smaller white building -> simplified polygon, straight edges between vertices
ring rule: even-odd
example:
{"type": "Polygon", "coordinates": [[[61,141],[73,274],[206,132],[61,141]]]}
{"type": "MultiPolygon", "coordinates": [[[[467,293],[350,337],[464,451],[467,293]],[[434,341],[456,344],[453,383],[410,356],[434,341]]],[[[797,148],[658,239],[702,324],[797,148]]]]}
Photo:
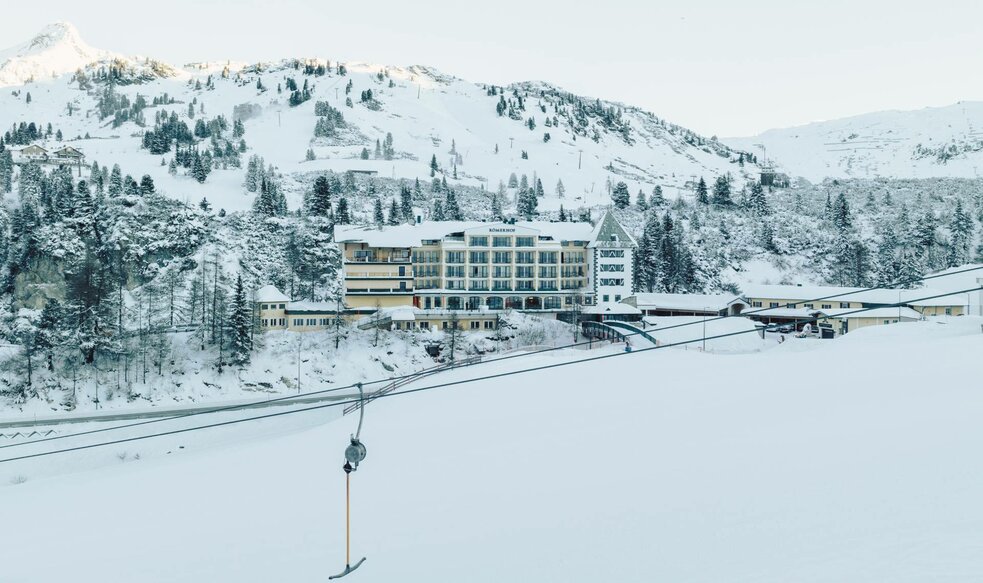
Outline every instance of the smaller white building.
{"type": "Polygon", "coordinates": [[[587,246],[590,253],[589,273],[590,277],[588,284],[592,287],[597,303],[618,302],[632,295],[633,273],[633,253],[637,245],[635,241],[610,212],[606,212],[594,228],[587,246]]]}

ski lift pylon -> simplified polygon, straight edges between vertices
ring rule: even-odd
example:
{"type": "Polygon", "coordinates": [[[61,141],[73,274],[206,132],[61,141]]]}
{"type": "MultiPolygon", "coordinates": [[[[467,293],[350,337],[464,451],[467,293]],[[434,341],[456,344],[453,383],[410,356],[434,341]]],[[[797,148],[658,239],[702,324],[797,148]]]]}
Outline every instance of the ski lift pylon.
{"type": "Polygon", "coordinates": [[[358,464],[366,457],[366,449],[360,440],[360,434],[364,418],[365,399],[362,384],[358,382],[357,387],[359,391],[359,421],[356,433],[350,437],[350,443],[346,448],[344,453],[346,461],[343,467],[346,477],[346,561],[345,568],[341,573],[329,577],[329,580],[342,578],[359,568],[366,559],[364,556],[353,565],[350,559],[350,483],[351,473],[357,470],[358,464]]]}

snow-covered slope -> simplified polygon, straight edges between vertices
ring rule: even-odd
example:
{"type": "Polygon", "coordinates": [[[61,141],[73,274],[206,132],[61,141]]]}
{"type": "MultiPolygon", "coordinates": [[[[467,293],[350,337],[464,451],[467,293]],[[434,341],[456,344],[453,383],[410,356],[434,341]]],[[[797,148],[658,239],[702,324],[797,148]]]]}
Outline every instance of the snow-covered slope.
{"type": "Polygon", "coordinates": [[[0,87],[21,85],[32,80],[41,80],[72,72],[89,64],[97,61],[114,58],[113,52],[92,48],[82,40],[77,30],[72,24],[65,22],[57,22],[45,27],[29,41],[21,45],[0,51],[0,87]]]}
{"type": "Polygon", "coordinates": [[[757,144],[766,146],[768,160],[773,160],[787,173],[814,181],[829,177],[885,177],[908,178],[949,177],[977,177],[983,170],[983,102],[961,102],[953,105],[909,111],[887,111],[781,129],[773,129],[754,137],[725,139],[726,144],[761,154],[757,144]]]}
{"type": "MultiPolygon", "coordinates": [[[[724,356],[674,350],[622,354],[616,358],[380,400],[368,406],[362,436],[369,454],[352,478],[352,557],[368,560],[348,581],[373,582],[745,582],[768,583],[978,581],[983,579],[983,468],[973,461],[983,445],[983,394],[978,387],[979,318],[866,328],[834,341],[791,339],[768,353],[724,356]],[[810,373],[818,362],[835,362],[842,374],[810,373]]],[[[351,416],[311,430],[310,425],[336,418],[324,409],[240,425],[0,465],[0,512],[7,532],[0,553],[4,581],[99,583],[324,581],[344,567],[345,484],[341,455],[357,420],[351,416]]],[[[520,366],[549,365],[583,354],[543,354],[487,366],[488,374],[520,366]]],[[[476,371],[464,368],[434,382],[468,378],[476,371]]]]}
{"type": "MultiPolygon", "coordinates": [[[[502,89],[465,81],[422,66],[401,67],[348,63],[345,74],[339,74],[336,61],[317,61],[328,66],[325,75],[305,74],[303,64],[311,61],[292,59],[261,64],[197,63],[160,74],[161,63],[154,63],[153,75],[115,86],[133,102],[139,94],[149,101],[166,93],[176,103],[147,107],[145,128],[129,121],[115,128],[95,114],[97,98],[107,85],[96,78],[109,65],[104,61],[87,69],[91,81],[84,90],[70,73],[53,80],[49,72],[69,73],[103,53],[82,50],[76,60],[63,59],[45,68],[46,74],[10,76],[22,83],[34,77],[18,94],[0,94],[0,129],[22,122],[50,123],[87,156],[103,165],[121,164],[123,171],[137,177],[150,173],[159,188],[176,197],[197,202],[205,195],[217,207],[233,210],[249,207],[254,196],[242,190],[244,169],[214,172],[205,184],[198,184],[180,172],[173,178],[157,157],[140,148],[143,130],[152,129],[157,111],[174,111],[192,128],[197,120],[223,115],[231,122],[235,106],[252,105],[244,136],[250,148],[244,158],[256,153],[283,172],[369,170],[386,177],[418,178],[429,183],[432,155],[450,183],[495,190],[514,173],[541,180],[546,194],[540,210],[610,204],[608,183],[626,182],[633,194],[661,186],[669,197],[690,191],[694,180],[730,173],[739,185],[756,171],[752,164],[742,165],[740,152],[632,106],[569,94],[544,82],[521,83],[502,89]],[[341,111],[347,128],[332,138],[315,138],[315,103],[322,100],[341,111]],[[311,86],[311,99],[294,108],[288,104],[287,78],[311,86]],[[360,159],[363,147],[374,153],[376,141],[384,141],[388,132],[393,134],[394,159],[360,159]],[[500,115],[496,108],[502,98],[518,106],[500,115]],[[557,184],[562,179],[566,200],[558,199],[557,184]],[[195,101],[196,119],[189,119],[188,106],[195,101]],[[363,101],[360,94],[371,89],[373,100],[363,101]],[[314,150],[315,161],[305,160],[308,147],[314,150]]],[[[65,41],[54,43],[59,54],[82,44],[70,26],[63,27],[65,41]]],[[[303,193],[287,184],[287,200],[294,209],[303,193]]],[[[134,67],[147,66],[139,59],[126,62],[134,67]]]]}

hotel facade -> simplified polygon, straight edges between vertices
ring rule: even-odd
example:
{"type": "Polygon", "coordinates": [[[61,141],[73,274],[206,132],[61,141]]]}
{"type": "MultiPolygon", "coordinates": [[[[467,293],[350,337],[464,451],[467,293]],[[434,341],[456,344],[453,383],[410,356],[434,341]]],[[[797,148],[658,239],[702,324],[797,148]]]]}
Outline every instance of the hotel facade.
{"type": "Polygon", "coordinates": [[[588,223],[550,222],[489,223],[479,222],[433,222],[387,227],[337,227],[334,235],[343,255],[345,303],[352,310],[409,307],[425,310],[519,310],[535,312],[557,312],[569,310],[576,305],[594,305],[599,302],[617,302],[631,294],[633,240],[609,212],[594,227],[588,223]]]}

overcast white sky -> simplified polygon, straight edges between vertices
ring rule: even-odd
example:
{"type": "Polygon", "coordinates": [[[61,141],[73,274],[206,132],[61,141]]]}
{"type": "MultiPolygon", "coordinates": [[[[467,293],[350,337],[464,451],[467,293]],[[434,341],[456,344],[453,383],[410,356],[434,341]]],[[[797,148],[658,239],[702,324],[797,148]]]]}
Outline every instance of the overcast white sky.
{"type": "Polygon", "coordinates": [[[109,0],[3,1],[0,11],[0,48],[18,44],[49,22],[65,19],[75,24],[90,45],[129,54],[145,54],[179,64],[195,60],[255,60],[275,57],[310,56],[403,65],[428,64],[465,79],[503,84],[521,80],[548,80],[575,92],[639,105],[669,120],[709,135],[736,136],[755,134],[763,130],[884,109],[909,109],[983,99],[982,3],[969,0],[934,2],[903,0],[828,0],[808,2],[772,0],[637,1],[607,0],[602,2],[505,0],[478,3],[443,0],[386,0],[333,2],[329,0],[168,0],[150,3],[109,0]]]}

